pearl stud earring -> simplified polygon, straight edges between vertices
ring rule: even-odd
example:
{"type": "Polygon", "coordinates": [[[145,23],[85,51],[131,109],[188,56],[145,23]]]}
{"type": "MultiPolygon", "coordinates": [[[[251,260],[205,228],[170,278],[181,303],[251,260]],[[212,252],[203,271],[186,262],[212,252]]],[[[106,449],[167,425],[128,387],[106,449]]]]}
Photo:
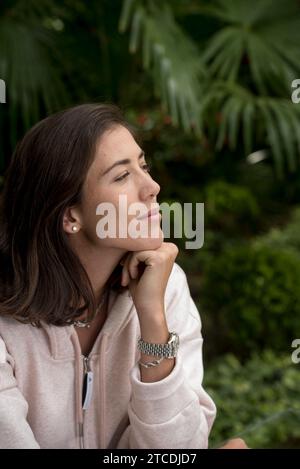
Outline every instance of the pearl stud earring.
{"type": "Polygon", "coordinates": [[[77,229],[77,226],[73,226],[72,229],[73,232],[77,231],[78,227],[77,229]]]}

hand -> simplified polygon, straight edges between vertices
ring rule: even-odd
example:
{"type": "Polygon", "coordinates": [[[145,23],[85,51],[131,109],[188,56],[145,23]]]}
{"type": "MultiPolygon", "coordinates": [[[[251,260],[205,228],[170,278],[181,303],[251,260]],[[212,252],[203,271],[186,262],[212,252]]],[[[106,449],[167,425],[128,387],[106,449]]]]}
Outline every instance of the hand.
{"type": "Polygon", "coordinates": [[[164,299],[167,283],[173,267],[176,258],[179,251],[177,246],[173,243],[169,243],[163,242],[160,247],[154,250],[150,250],[129,252],[121,262],[123,267],[121,284],[124,286],[128,285],[134,303],[138,313],[145,314],[152,314],[157,309],[164,309],[164,299]]]}
{"type": "Polygon", "coordinates": [[[239,438],[235,438],[235,439],[230,440],[223,446],[217,449],[249,449],[243,439],[239,438]]]}

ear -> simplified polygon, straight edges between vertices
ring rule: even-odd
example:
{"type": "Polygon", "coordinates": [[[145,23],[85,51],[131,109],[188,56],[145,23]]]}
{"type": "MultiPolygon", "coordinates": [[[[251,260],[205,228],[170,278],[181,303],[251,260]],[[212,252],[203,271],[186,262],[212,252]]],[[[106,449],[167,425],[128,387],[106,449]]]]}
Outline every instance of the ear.
{"type": "Polygon", "coordinates": [[[65,212],[63,218],[63,228],[65,232],[73,234],[79,232],[81,228],[81,220],[79,212],[75,207],[68,207],[65,212]]]}

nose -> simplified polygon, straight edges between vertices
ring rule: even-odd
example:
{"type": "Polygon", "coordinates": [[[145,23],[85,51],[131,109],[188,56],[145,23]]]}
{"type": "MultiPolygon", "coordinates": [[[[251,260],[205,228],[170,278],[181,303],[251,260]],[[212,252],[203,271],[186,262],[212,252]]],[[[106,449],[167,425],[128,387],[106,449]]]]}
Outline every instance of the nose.
{"type": "Polygon", "coordinates": [[[160,191],[160,186],[152,177],[148,175],[142,182],[141,186],[140,195],[142,200],[147,200],[150,198],[148,197],[153,198],[157,196],[157,195],[160,191]]]}

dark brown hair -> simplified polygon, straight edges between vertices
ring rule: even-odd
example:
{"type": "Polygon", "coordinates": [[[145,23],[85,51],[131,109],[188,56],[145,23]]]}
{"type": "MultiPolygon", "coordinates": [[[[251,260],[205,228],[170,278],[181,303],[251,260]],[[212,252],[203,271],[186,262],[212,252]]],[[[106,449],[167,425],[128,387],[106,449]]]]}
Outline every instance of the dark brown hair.
{"type": "MultiPolygon", "coordinates": [[[[86,310],[89,318],[93,316],[97,307],[91,284],[87,274],[78,257],[70,247],[67,235],[63,229],[63,216],[66,209],[81,202],[83,184],[88,170],[93,161],[97,143],[105,131],[119,125],[126,127],[136,139],[136,132],[134,127],[125,121],[120,108],[113,104],[83,104],[61,111],[42,120],[29,130],[17,146],[5,175],[4,187],[0,196],[0,316],[9,316],[21,322],[40,327],[40,320],[58,326],[66,326],[86,310]]],[[[127,288],[120,285],[120,275],[122,267],[118,265],[108,280],[106,288],[112,288],[120,292],[127,288]]]]}

